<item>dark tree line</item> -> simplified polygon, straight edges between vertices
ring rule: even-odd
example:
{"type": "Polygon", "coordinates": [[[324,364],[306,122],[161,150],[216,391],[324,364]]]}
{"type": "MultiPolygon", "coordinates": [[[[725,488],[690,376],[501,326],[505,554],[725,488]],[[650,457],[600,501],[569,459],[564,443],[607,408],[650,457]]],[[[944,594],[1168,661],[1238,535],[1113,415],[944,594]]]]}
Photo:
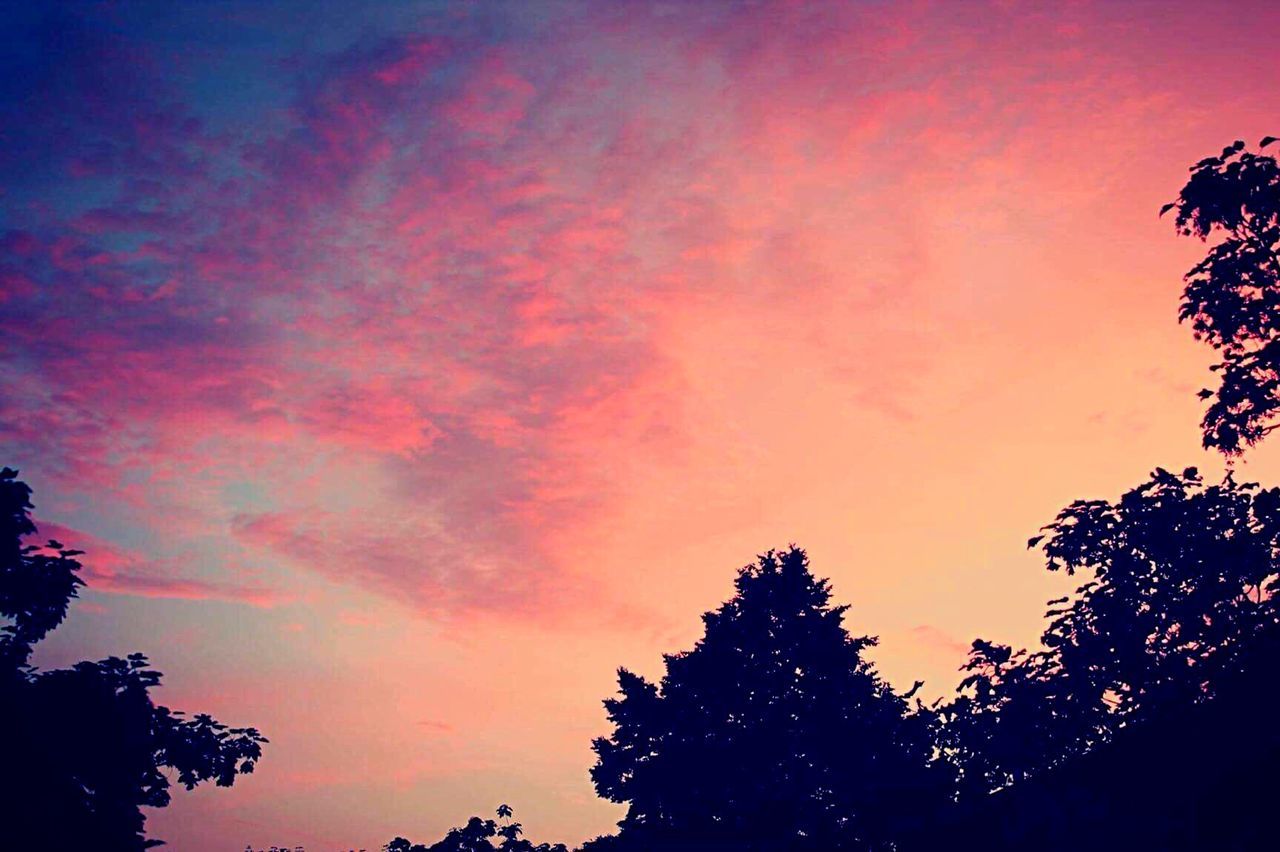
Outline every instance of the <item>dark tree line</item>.
{"type": "Polygon", "coordinates": [[[513,811],[510,806],[503,804],[496,809],[497,820],[473,817],[463,826],[452,829],[439,841],[429,846],[414,843],[402,837],[397,837],[383,847],[384,852],[495,852],[569,852],[563,844],[534,844],[522,836],[523,830],[520,823],[512,821],[513,811]]]}
{"type": "Polygon", "coordinates": [[[1177,474],[1158,469],[1149,481],[1114,501],[1080,501],[1069,506],[1031,543],[1045,553],[1047,569],[1089,577],[1073,595],[1051,602],[1039,650],[1016,650],[984,640],[975,641],[958,698],[940,707],[939,749],[958,769],[957,806],[933,828],[933,840],[957,833],[982,835],[986,849],[1074,849],[1105,843],[1109,849],[1271,849],[1277,837],[1243,832],[1235,809],[1265,789],[1267,798],[1279,792],[1280,734],[1257,710],[1275,707],[1276,687],[1271,682],[1280,662],[1280,611],[1275,594],[1280,573],[1280,490],[1238,483],[1229,475],[1219,484],[1206,484],[1195,469],[1177,474]]]}
{"type": "Polygon", "coordinates": [[[1006,787],[1108,740],[1117,730],[1157,717],[1173,708],[1186,708],[1213,699],[1240,674],[1274,661],[1280,618],[1275,596],[1280,542],[1280,489],[1261,490],[1256,484],[1237,484],[1232,476],[1208,486],[1194,468],[1178,474],[1158,469],[1149,481],[1115,501],[1079,501],[1064,509],[1044,533],[1030,541],[1045,554],[1047,569],[1090,578],[1072,596],[1052,601],[1040,650],[1014,652],[1008,647],[978,639],[966,664],[961,696],[943,708],[945,745],[963,774],[967,792],[983,793],[1006,787]]]}
{"type": "Polygon", "coordinates": [[[27,541],[38,532],[31,516],[30,488],[9,467],[0,471],[0,615],[8,622],[0,631],[0,740],[3,744],[3,818],[0,823],[3,848],[119,852],[147,849],[163,842],[145,837],[143,807],[165,807],[170,801],[171,778],[188,790],[205,781],[229,787],[240,774],[252,772],[266,739],[254,728],[230,728],[205,714],[189,716],[154,702],[150,693],[162,680],[142,653],[79,663],[68,669],[42,671],[29,664],[34,645],[61,624],[84,582],[79,575],[81,553],[53,540],[42,546],[27,541]]]}
{"type": "MultiPolygon", "coordinates": [[[[1050,602],[1039,648],[1021,649],[975,639],[955,698],[927,706],[889,688],[862,655],[876,640],[846,632],[847,607],[832,605],[826,581],[813,577],[803,550],[770,551],[739,572],[732,599],[704,616],[705,634],[690,651],[664,656],[665,675],[656,683],[620,669],[618,696],[604,701],[613,732],[596,740],[592,778],[599,796],[628,806],[617,833],[586,842],[581,852],[682,852],[686,850],[1081,850],[1264,850],[1280,844],[1269,814],[1280,791],[1280,732],[1272,718],[1280,700],[1280,491],[1227,477],[1211,483],[1192,467],[1179,473],[1161,469],[1117,500],[1077,500],[1028,543],[1043,555],[1046,569],[1079,578],[1075,592],[1050,602]]],[[[1219,387],[1205,390],[1204,445],[1233,459],[1280,426],[1280,164],[1261,150],[1277,140],[1267,136],[1253,152],[1241,141],[1196,164],[1179,197],[1160,212],[1174,211],[1177,232],[1212,242],[1204,259],[1187,273],[1179,317],[1218,353],[1219,387]]],[[[493,822],[475,818],[432,847],[393,841],[388,852],[503,849],[493,822]]]]}

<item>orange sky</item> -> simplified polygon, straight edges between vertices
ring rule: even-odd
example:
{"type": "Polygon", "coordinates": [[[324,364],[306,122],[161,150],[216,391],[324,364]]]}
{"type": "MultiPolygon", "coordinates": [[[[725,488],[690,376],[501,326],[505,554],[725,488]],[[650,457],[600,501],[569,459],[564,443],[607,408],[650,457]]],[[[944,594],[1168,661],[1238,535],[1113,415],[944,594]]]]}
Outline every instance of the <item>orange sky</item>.
{"type": "MultiPolygon", "coordinates": [[[[282,844],[373,849],[399,833],[422,840],[508,801],[533,839],[575,842],[610,829],[621,809],[595,799],[586,771],[618,665],[650,674],[700,633],[699,615],[729,595],[734,570],[764,549],[798,542],[852,610],[850,628],[882,637],[874,658],[894,684],[948,694],[971,638],[1034,642],[1045,601],[1072,585],[1040,570],[1024,541],[1071,499],[1116,496],[1156,466],[1222,468],[1199,448],[1197,399],[1211,355],[1175,322],[1181,275],[1204,249],[1155,216],[1196,160],[1232,141],[1277,133],[1276,13],[1268,3],[914,3],[687,5],[565,3],[371,6],[363,21],[322,6],[306,19],[238,4],[180,16],[92,7],[13,23],[13,42],[39,46],[52,26],[75,33],[0,96],[31,108],[5,156],[3,409],[5,458],[36,488],[37,516],[88,553],[90,591],[40,653],[42,665],[143,649],[166,675],[161,701],[262,728],[272,741],[257,773],[229,790],[199,789],[150,817],[151,832],[193,852],[282,844]]],[[[1240,464],[1246,476],[1276,482],[1280,459],[1273,445],[1240,464]]]]}

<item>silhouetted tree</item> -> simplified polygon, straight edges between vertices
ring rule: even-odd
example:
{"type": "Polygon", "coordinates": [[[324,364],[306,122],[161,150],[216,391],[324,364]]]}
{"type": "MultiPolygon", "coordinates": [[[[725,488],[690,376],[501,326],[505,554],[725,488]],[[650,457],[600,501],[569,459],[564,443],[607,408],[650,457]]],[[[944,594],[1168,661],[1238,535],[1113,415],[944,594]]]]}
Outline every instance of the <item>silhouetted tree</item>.
{"type": "Polygon", "coordinates": [[[1019,652],[981,640],[974,643],[960,697],[945,709],[942,746],[958,760],[969,792],[984,792],[1018,782],[1105,742],[1118,730],[1210,700],[1246,676],[1270,677],[1280,630],[1280,613],[1275,596],[1280,568],[1280,489],[1261,489],[1255,484],[1237,484],[1230,475],[1220,484],[1206,485],[1195,468],[1179,474],[1159,469],[1150,480],[1114,502],[1099,500],[1073,502],[1029,544],[1043,549],[1048,570],[1089,576],[1074,595],[1051,602],[1041,650],[1019,652]]]}
{"type": "MultiPolygon", "coordinates": [[[[1273,674],[1280,659],[1280,490],[1237,483],[1229,473],[1221,484],[1206,485],[1194,467],[1177,474],[1161,469],[1118,501],[1076,501],[1028,545],[1042,548],[1048,569],[1088,578],[1072,595],[1051,601],[1040,649],[1019,651],[980,639],[974,642],[958,698],[939,709],[938,746],[959,766],[962,807],[906,845],[930,850],[957,837],[985,850],[1113,848],[1184,850],[1273,848],[1271,827],[1237,815],[1269,807],[1279,787],[1280,737],[1269,717],[1280,696],[1273,674]]],[[[1203,420],[1204,446],[1235,456],[1275,429],[1280,393],[1280,169],[1273,157],[1247,151],[1241,140],[1195,165],[1178,199],[1159,212],[1175,209],[1180,234],[1221,238],[1186,276],[1180,318],[1220,353],[1221,385],[1199,395],[1212,401],[1203,420]]]]}
{"type": "Polygon", "coordinates": [[[735,597],[703,617],[706,632],[691,651],[664,656],[666,674],[657,685],[624,669],[619,671],[619,697],[604,702],[615,732],[593,743],[599,760],[591,772],[599,795],[629,805],[618,841],[597,840],[591,848],[779,850],[783,849],[888,848],[897,834],[924,817],[945,798],[950,776],[931,759],[930,713],[890,690],[863,655],[876,639],[850,636],[842,623],[848,607],[831,605],[829,583],[812,576],[804,550],[794,547],[782,552],[768,552],[738,573],[735,597]]]}
{"type": "Polygon", "coordinates": [[[403,837],[398,836],[382,847],[382,852],[425,852],[426,847],[420,844],[415,844],[403,837]]]}
{"type": "Polygon", "coordinates": [[[66,548],[52,540],[43,548],[25,543],[24,538],[38,532],[30,516],[30,488],[17,478],[17,472],[6,467],[0,473],[0,616],[10,621],[0,632],[0,675],[14,678],[26,665],[33,646],[64,620],[70,601],[84,581],[77,575],[80,565],[75,559],[82,552],[66,548]]]}
{"type": "Polygon", "coordinates": [[[501,804],[496,810],[498,821],[472,816],[464,826],[451,829],[444,838],[432,845],[415,844],[403,837],[397,837],[382,847],[385,852],[495,852],[569,852],[563,844],[535,844],[521,836],[523,832],[521,824],[511,820],[514,811],[508,804],[501,804]]]}
{"type": "Polygon", "coordinates": [[[265,740],[254,728],[230,728],[201,713],[191,718],[154,703],[149,694],[162,678],[141,654],[77,664],[66,670],[39,671],[28,664],[33,645],[61,623],[83,580],[78,576],[80,553],[51,540],[44,548],[22,541],[37,531],[31,519],[30,489],[9,467],[0,471],[0,612],[9,622],[0,633],[0,731],[4,744],[3,836],[9,849],[141,850],[162,843],[145,839],[142,806],[163,807],[170,801],[170,774],[188,790],[207,780],[229,787],[238,774],[252,772],[265,740]]]}
{"type": "MultiPolygon", "coordinates": [[[[1233,455],[1256,443],[1276,426],[1276,415],[1280,405],[1280,224],[1280,167],[1274,157],[1248,151],[1243,141],[1236,141],[1216,156],[1205,158],[1191,168],[1191,176],[1177,199],[1160,211],[1175,210],[1178,232],[1205,240],[1221,236],[1203,260],[1188,272],[1179,319],[1191,321],[1197,338],[1205,340],[1219,353],[1220,362],[1212,368],[1222,377],[1218,389],[1200,391],[1201,398],[1211,400],[1202,424],[1205,446],[1233,455]]],[[[1269,136],[1260,142],[1260,150],[1276,140],[1269,136]]]]}

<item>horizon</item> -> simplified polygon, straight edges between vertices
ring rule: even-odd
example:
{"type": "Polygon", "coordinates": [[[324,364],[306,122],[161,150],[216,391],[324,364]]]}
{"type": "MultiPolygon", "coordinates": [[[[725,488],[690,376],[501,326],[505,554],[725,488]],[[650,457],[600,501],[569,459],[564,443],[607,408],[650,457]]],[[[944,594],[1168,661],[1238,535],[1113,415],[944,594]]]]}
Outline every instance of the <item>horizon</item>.
{"type": "MultiPolygon", "coordinates": [[[[1176,320],[1182,277],[1205,250],[1158,216],[1196,161],[1232,142],[1277,133],[1274,42],[1280,7],[1243,2],[1209,15],[1195,3],[607,4],[366,3],[355,17],[343,4],[59,4],[6,8],[0,94],[1,246],[0,460],[33,486],[39,532],[82,550],[87,590],[33,659],[42,668],[141,649],[165,675],[156,700],[260,728],[271,742],[258,769],[229,789],[199,788],[148,814],[148,831],[175,849],[203,852],[278,844],[375,849],[397,834],[429,837],[509,802],[531,838],[572,844],[613,829],[625,808],[597,799],[588,772],[620,665],[649,676],[701,634],[700,615],[731,595],[736,570],[770,548],[803,546],[856,633],[881,637],[869,657],[899,692],[924,679],[927,698],[953,695],[972,639],[1034,645],[1045,601],[1076,588],[1071,578],[1047,573],[1025,542],[1074,499],[1115,498],[1156,468],[1226,471],[1197,428],[1213,353],[1176,320]]],[[[1278,448],[1264,444],[1233,465],[1240,480],[1280,481],[1278,448]]]]}

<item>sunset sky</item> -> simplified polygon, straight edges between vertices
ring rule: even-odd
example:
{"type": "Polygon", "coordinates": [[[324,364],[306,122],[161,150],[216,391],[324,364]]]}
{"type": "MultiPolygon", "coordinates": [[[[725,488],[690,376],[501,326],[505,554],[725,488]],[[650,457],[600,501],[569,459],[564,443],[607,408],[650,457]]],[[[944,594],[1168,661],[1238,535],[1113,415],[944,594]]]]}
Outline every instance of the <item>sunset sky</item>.
{"type": "MultiPolygon", "coordinates": [[[[271,741],[257,772],[229,790],[202,788],[151,814],[148,830],[182,852],[220,852],[279,843],[323,850],[376,848],[398,833],[422,840],[508,801],[533,839],[573,843],[612,829],[623,809],[596,799],[587,773],[618,665],[649,674],[700,634],[699,614],[730,595],[734,570],[765,549],[799,543],[851,610],[850,629],[882,637],[873,659],[896,686],[949,695],[971,638],[1034,642],[1045,601],[1075,584],[1042,571],[1025,540],[1074,498],[1115,497],[1157,465],[1222,471],[1197,432],[1211,353],[1175,321],[1182,274],[1204,250],[1155,214],[1180,189],[1189,165],[1234,140],[1280,134],[1280,5],[1273,2],[419,3],[5,3],[0,37],[0,459],[34,487],[40,532],[84,549],[88,589],[35,658],[42,667],[143,650],[166,676],[159,701],[261,728],[271,741]]],[[[1280,443],[1237,465],[1248,478],[1280,481],[1280,443]]]]}

